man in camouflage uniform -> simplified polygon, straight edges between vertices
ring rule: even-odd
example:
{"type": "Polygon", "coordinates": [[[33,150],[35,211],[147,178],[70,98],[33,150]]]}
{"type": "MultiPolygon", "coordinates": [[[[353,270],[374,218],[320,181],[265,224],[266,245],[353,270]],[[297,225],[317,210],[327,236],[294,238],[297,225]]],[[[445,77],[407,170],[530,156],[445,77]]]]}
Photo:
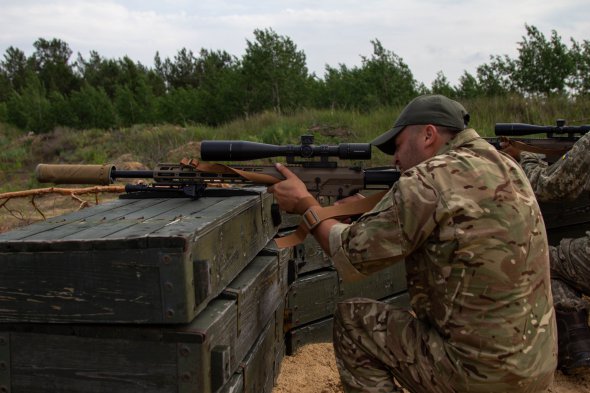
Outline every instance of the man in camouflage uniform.
{"type": "MultiPolygon", "coordinates": [[[[462,105],[441,95],[417,97],[402,111],[393,128],[373,141],[378,148],[394,156],[394,162],[403,172],[402,177],[373,209],[350,225],[328,218],[313,228],[313,234],[332,259],[343,280],[375,273],[389,265],[405,261],[412,310],[401,309],[374,300],[355,298],[338,304],[334,320],[334,348],[345,392],[400,392],[398,384],[413,392],[541,392],[551,384],[556,364],[556,327],[550,287],[548,246],[542,218],[532,190],[521,168],[511,159],[497,151],[472,129],[464,129],[469,117],[462,105]]],[[[307,214],[309,209],[318,209],[309,202],[311,197],[300,180],[283,166],[277,165],[286,180],[269,188],[282,208],[288,211],[307,214]]]]}
{"type": "MultiPolygon", "coordinates": [[[[582,293],[590,297],[590,232],[584,237],[573,239],[562,239],[557,247],[550,246],[550,260],[554,305],[556,310],[559,342],[558,367],[566,374],[590,373],[590,328],[588,324],[588,304],[582,297],[582,293]]],[[[586,134],[578,140],[570,151],[559,160],[549,166],[539,155],[523,152],[520,156],[520,162],[531,183],[538,201],[554,201],[573,200],[582,194],[590,192],[590,134],[586,134]]]]}

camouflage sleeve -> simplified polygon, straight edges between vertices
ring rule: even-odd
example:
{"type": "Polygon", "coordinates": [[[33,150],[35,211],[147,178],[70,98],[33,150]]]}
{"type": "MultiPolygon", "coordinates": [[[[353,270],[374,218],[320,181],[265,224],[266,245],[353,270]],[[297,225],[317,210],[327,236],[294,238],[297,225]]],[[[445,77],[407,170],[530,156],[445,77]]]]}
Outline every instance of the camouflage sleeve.
{"type": "Polygon", "coordinates": [[[584,190],[588,190],[590,182],[589,178],[590,164],[590,133],[585,135],[576,142],[571,150],[567,153],[559,160],[551,165],[548,165],[537,155],[529,153],[522,153],[520,162],[532,186],[536,196],[541,201],[553,201],[561,199],[574,199],[580,195],[584,190]]]}
{"type": "Polygon", "coordinates": [[[330,233],[330,248],[333,264],[345,280],[358,278],[382,269],[401,260],[419,246],[436,227],[437,211],[439,197],[435,189],[428,184],[424,175],[415,173],[411,176],[404,176],[382,199],[370,212],[366,213],[357,221],[351,225],[339,224],[333,227],[330,233]]]}

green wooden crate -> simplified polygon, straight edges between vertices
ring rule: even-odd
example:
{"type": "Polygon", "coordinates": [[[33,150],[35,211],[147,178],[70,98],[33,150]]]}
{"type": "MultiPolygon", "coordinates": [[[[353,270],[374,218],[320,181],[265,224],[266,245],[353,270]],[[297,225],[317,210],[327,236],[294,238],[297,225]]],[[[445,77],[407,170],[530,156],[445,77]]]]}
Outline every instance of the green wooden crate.
{"type": "MultiPolygon", "coordinates": [[[[273,321],[273,338],[279,331],[281,335],[280,340],[283,341],[282,332],[282,323],[284,311],[284,301],[288,288],[288,267],[291,253],[289,249],[279,251],[268,248],[264,251],[248,265],[232,283],[224,290],[223,295],[236,300],[237,308],[237,339],[234,351],[237,358],[242,360],[251,349],[252,345],[271,321],[273,321]]],[[[278,345],[274,342],[273,349],[278,345]]]]}
{"type": "MultiPolygon", "coordinates": [[[[332,342],[333,338],[333,317],[330,316],[319,321],[316,321],[293,329],[286,333],[285,342],[287,355],[294,355],[298,349],[307,344],[315,343],[332,342]]],[[[407,292],[403,292],[403,293],[382,299],[382,301],[399,307],[409,308],[409,296],[407,292]]]]}
{"type": "Polygon", "coordinates": [[[104,393],[138,393],[149,392],[208,393],[214,391],[213,381],[222,381],[219,376],[225,372],[225,368],[237,369],[237,361],[223,363],[225,348],[234,348],[237,337],[236,325],[237,306],[234,300],[215,300],[187,327],[134,327],[118,325],[21,324],[0,324],[0,341],[6,348],[0,353],[0,362],[7,364],[1,375],[0,385],[9,393],[104,393]]]}
{"type": "Polygon", "coordinates": [[[275,363],[278,360],[274,353],[277,351],[274,324],[274,317],[261,333],[257,339],[249,352],[241,364],[242,371],[244,378],[244,393],[271,393],[276,377],[274,373],[276,368],[275,363]]]}
{"type": "Polygon", "coordinates": [[[11,323],[0,324],[0,364],[7,366],[0,369],[0,389],[4,386],[7,392],[48,392],[87,393],[99,392],[124,393],[143,392],[214,393],[223,387],[228,391],[251,391],[256,386],[268,386],[266,379],[261,383],[261,372],[274,376],[284,353],[283,320],[290,250],[277,251],[268,246],[230,283],[222,294],[208,303],[207,307],[189,324],[175,325],[158,325],[11,323]],[[240,385],[234,377],[237,372],[247,376],[240,385]],[[256,370],[263,365],[269,370],[256,370]]]}
{"type": "Polygon", "coordinates": [[[361,280],[353,282],[343,282],[335,270],[318,271],[312,274],[301,276],[293,283],[288,293],[286,303],[286,330],[290,330],[296,327],[333,315],[336,303],[341,300],[353,297],[366,297],[376,299],[381,299],[405,291],[407,287],[406,283],[405,264],[401,262],[382,270],[377,274],[373,274],[361,280]]]}
{"type": "Polygon", "coordinates": [[[0,320],[19,322],[146,323],[189,323],[214,298],[223,290],[269,241],[277,233],[271,217],[272,196],[259,187],[259,192],[249,196],[213,197],[190,200],[185,198],[169,199],[121,199],[49,220],[0,235],[0,320]]]}

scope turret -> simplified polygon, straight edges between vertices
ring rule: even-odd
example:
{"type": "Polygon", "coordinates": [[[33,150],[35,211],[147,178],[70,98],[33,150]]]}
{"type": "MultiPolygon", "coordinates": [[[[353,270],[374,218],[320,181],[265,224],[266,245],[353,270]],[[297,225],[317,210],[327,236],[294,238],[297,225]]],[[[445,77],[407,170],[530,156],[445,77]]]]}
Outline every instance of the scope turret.
{"type": "Polygon", "coordinates": [[[313,136],[301,136],[302,145],[276,145],[244,141],[208,141],[206,140],[201,142],[201,159],[205,161],[243,161],[282,156],[287,157],[288,161],[295,157],[310,158],[318,157],[324,160],[328,157],[337,157],[341,159],[362,160],[371,159],[371,145],[367,143],[343,143],[336,145],[313,145],[313,136]]]}

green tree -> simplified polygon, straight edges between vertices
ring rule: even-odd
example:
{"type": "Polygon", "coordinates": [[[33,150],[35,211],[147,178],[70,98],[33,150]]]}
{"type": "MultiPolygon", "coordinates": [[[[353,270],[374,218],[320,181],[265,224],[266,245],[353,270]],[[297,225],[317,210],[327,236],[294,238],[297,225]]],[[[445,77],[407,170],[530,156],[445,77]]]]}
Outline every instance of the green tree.
{"type": "Polygon", "coordinates": [[[490,63],[481,65],[477,69],[477,83],[480,87],[483,94],[487,96],[503,96],[514,90],[514,85],[512,81],[512,77],[514,68],[514,61],[507,56],[490,56],[490,63]]]}
{"type": "Polygon", "coordinates": [[[26,77],[25,85],[20,93],[14,90],[10,94],[7,101],[7,119],[9,123],[13,124],[22,129],[40,132],[49,131],[53,126],[50,103],[46,96],[46,91],[44,87],[36,74],[31,73],[26,77]]]}
{"type": "Polygon", "coordinates": [[[410,69],[404,62],[403,59],[391,51],[384,49],[380,41],[377,39],[371,41],[373,48],[373,53],[370,58],[362,56],[362,75],[366,82],[366,87],[376,96],[376,105],[394,105],[406,103],[416,95],[416,82],[410,69]]]}
{"type": "Polygon", "coordinates": [[[561,38],[554,29],[549,40],[534,26],[525,25],[527,34],[519,44],[518,50],[519,54],[515,62],[513,77],[518,88],[523,92],[531,94],[540,94],[545,95],[565,93],[568,79],[574,72],[574,63],[566,45],[561,42],[561,38]]]}
{"type": "Polygon", "coordinates": [[[124,80],[122,76],[121,63],[115,60],[103,58],[95,51],[91,51],[89,59],[87,60],[81,55],[79,53],[75,66],[83,81],[88,85],[98,88],[102,88],[110,98],[114,97],[116,89],[120,82],[124,80]]]}
{"type": "Polygon", "coordinates": [[[456,88],[457,95],[461,98],[474,98],[483,95],[482,90],[478,83],[476,78],[473,75],[466,71],[465,70],[463,74],[459,79],[459,84],[456,88]]]}
{"type": "Polygon", "coordinates": [[[373,54],[369,57],[362,56],[362,66],[350,68],[341,63],[338,68],[326,66],[325,85],[326,94],[329,98],[331,107],[352,108],[367,110],[380,106],[402,104],[407,102],[417,94],[417,85],[409,68],[400,57],[394,53],[383,48],[379,40],[371,41],[373,48],[373,54]]]}
{"type": "Polygon", "coordinates": [[[438,71],[435,79],[432,83],[431,90],[433,94],[441,94],[453,98],[457,95],[455,90],[450,84],[447,78],[442,71],[438,71]]]}
{"type": "Polygon", "coordinates": [[[29,64],[25,53],[21,50],[10,46],[6,51],[4,55],[4,60],[0,62],[0,73],[8,82],[10,88],[16,91],[20,91],[24,87],[27,75],[30,70],[29,64]]]}
{"type": "Polygon", "coordinates": [[[158,99],[158,117],[168,123],[186,125],[202,122],[202,116],[206,109],[205,103],[201,94],[198,89],[192,88],[184,88],[172,89],[167,95],[158,99]]]}
{"type": "Polygon", "coordinates": [[[104,89],[95,87],[85,84],[80,90],[72,93],[70,97],[70,105],[76,116],[74,123],[76,127],[81,129],[86,128],[101,128],[106,129],[117,125],[118,121],[115,110],[109,98],[104,89]]]}
{"type": "Polygon", "coordinates": [[[242,60],[243,77],[246,101],[244,107],[245,113],[254,113],[273,108],[279,113],[285,109],[293,109],[305,104],[307,81],[309,77],[306,65],[306,57],[303,51],[299,51],[291,39],[285,36],[280,36],[271,29],[258,30],[254,31],[255,41],[247,41],[247,47],[242,60]]]}
{"type": "Polygon", "coordinates": [[[50,114],[53,124],[56,125],[75,127],[76,125],[76,117],[70,105],[68,97],[56,91],[51,91],[53,92],[48,93],[48,100],[50,104],[50,114]]]}
{"type": "Polygon", "coordinates": [[[172,62],[168,57],[162,62],[159,58],[159,54],[157,54],[156,69],[157,71],[166,82],[167,86],[172,89],[181,88],[196,88],[199,84],[197,59],[192,51],[185,48],[180,49],[172,62]]]}
{"type": "Polygon", "coordinates": [[[573,61],[574,67],[572,74],[568,80],[568,87],[571,88],[574,93],[578,95],[590,95],[590,40],[584,40],[581,44],[572,39],[572,48],[569,50],[573,61]]]}
{"type": "Polygon", "coordinates": [[[325,82],[324,90],[326,91],[325,97],[328,101],[326,106],[333,108],[368,110],[378,104],[376,94],[372,94],[366,77],[364,79],[363,70],[358,67],[349,68],[344,64],[340,64],[338,69],[326,65],[325,82]]]}
{"type": "Polygon", "coordinates": [[[32,57],[40,79],[48,91],[57,91],[63,94],[68,94],[79,87],[79,81],[74,74],[73,67],[68,63],[72,52],[67,43],[59,39],[54,38],[50,41],[40,38],[33,44],[36,49],[32,57]]]}
{"type": "Polygon", "coordinates": [[[201,49],[199,56],[196,60],[197,66],[197,74],[199,81],[198,85],[200,96],[200,102],[204,102],[203,111],[200,122],[212,125],[217,125],[231,120],[237,117],[241,114],[241,104],[244,100],[243,90],[243,84],[241,78],[241,66],[237,58],[224,51],[214,51],[201,49]]]}

